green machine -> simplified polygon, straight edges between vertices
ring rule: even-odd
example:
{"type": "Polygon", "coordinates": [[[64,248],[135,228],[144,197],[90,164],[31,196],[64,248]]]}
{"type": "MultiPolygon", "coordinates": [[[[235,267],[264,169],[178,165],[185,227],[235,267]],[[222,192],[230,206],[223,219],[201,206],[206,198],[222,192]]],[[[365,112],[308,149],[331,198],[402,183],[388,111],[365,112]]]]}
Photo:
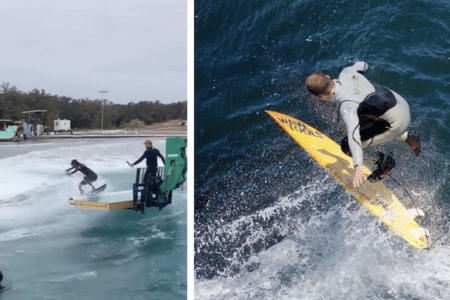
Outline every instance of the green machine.
{"type": "Polygon", "coordinates": [[[172,190],[179,188],[186,180],[187,164],[186,150],[187,142],[187,138],[174,137],[166,139],[166,156],[164,169],[159,167],[156,177],[148,179],[147,184],[143,180],[146,168],[137,168],[136,182],[133,186],[133,200],[135,204],[135,210],[143,212],[146,207],[158,207],[160,210],[167,205],[171,203],[172,197],[172,190]]]}
{"type": "Polygon", "coordinates": [[[186,153],[187,139],[178,137],[172,138],[167,138],[166,147],[166,159],[165,165],[164,180],[160,188],[161,192],[166,194],[173,190],[177,188],[186,181],[187,162],[186,153]]]}

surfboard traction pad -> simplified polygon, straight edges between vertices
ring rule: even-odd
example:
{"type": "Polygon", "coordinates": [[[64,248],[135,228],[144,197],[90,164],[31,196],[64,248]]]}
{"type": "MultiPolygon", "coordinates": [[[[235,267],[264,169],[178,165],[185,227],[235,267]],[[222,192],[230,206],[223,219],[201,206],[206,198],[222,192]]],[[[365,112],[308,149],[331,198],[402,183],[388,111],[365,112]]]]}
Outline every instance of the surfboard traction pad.
{"type": "MultiPolygon", "coordinates": [[[[353,187],[354,168],[353,167],[353,159],[342,152],[341,147],[335,142],[319,131],[303,122],[284,114],[273,111],[264,111],[293,139],[304,149],[310,154],[312,158],[324,168],[352,195],[367,209],[380,219],[397,235],[400,236],[416,248],[428,249],[429,231],[421,227],[415,222],[414,218],[418,216],[423,216],[423,211],[413,208],[407,210],[394,194],[380,181],[375,183],[367,182],[355,189],[353,187]]],[[[369,176],[372,172],[364,165],[363,170],[366,176],[369,176]]]]}

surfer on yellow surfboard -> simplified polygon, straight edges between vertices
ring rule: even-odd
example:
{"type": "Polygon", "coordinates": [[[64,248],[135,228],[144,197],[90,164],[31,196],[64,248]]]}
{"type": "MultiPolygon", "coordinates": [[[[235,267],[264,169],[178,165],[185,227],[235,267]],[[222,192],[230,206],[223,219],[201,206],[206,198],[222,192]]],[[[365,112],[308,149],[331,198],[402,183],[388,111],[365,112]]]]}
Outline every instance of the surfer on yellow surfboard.
{"type": "Polygon", "coordinates": [[[355,173],[352,186],[357,187],[367,179],[373,183],[386,177],[396,164],[391,153],[386,157],[379,151],[376,163],[377,169],[367,178],[363,172],[363,149],[372,146],[381,144],[396,139],[406,142],[412,149],[416,155],[419,155],[421,148],[420,136],[410,133],[407,129],[410,123],[410,111],[409,106],[405,99],[393,91],[383,86],[370,82],[363,74],[368,68],[368,64],[359,60],[352,66],[344,68],[337,79],[333,79],[328,75],[321,72],[315,72],[306,79],[306,88],[314,97],[328,101],[335,101],[339,103],[339,113],[346,125],[347,135],[341,142],[342,151],[353,158],[353,162],[355,173]]]}

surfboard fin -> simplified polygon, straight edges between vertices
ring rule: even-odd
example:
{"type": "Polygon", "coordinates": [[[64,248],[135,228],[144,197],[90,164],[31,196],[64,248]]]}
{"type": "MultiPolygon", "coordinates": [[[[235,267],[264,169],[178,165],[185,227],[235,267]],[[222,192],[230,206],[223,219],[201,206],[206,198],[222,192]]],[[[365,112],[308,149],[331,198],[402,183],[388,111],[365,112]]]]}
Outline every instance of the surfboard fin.
{"type": "Polygon", "coordinates": [[[421,217],[425,216],[424,215],[424,212],[420,209],[416,208],[412,208],[405,211],[405,216],[410,220],[414,221],[414,219],[420,216],[421,217]]]}

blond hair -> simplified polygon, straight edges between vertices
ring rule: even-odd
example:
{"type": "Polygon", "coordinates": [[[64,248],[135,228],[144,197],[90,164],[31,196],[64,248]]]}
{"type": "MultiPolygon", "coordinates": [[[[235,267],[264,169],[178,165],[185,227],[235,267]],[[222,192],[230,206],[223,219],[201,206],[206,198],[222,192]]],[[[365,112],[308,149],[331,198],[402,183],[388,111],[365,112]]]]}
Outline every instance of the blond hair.
{"type": "Polygon", "coordinates": [[[315,72],[309,76],[306,80],[306,87],[310,93],[316,96],[323,95],[329,95],[334,85],[333,82],[329,76],[321,72],[315,72]]]}

